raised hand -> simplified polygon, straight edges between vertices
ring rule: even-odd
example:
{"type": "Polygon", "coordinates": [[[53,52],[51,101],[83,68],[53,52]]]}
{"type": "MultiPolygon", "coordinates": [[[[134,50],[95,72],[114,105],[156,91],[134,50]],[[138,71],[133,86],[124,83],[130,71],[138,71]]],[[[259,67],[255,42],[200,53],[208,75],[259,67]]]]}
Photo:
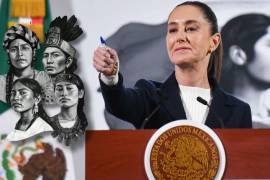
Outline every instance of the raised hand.
{"type": "Polygon", "coordinates": [[[113,49],[107,46],[100,46],[102,47],[98,47],[94,52],[93,61],[93,65],[95,69],[99,72],[104,74],[105,76],[109,76],[116,75],[117,73],[119,59],[116,51],[113,49]]]}

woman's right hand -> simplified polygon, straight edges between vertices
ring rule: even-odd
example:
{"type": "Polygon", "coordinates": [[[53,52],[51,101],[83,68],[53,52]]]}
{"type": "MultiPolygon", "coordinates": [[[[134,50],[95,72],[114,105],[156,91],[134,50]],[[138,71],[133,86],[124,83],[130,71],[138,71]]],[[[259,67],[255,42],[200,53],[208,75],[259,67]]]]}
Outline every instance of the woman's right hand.
{"type": "Polygon", "coordinates": [[[113,49],[106,46],[100,46],[102,47],[98,47],[94,52],[93,61],[93,65],[96,70],[106,76],[111,76],[116,75],[118,71],[118,67],[119,59],[116,51],[113,49]]]}

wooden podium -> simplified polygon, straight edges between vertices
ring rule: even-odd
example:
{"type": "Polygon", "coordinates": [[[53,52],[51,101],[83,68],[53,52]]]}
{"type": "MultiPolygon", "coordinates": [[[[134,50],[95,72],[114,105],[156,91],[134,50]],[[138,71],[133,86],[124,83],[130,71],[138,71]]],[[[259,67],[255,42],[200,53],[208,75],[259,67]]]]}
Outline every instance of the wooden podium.
{"type": "MultiPolygon", "coordinates": [[[[102,179],[119,180],[123,179],[134,180],[140,180],[147,179],[144,167],[144,154],[147,142],[155,131],[156,130],[115,130],[113,131],[87,131],[86,136],[86,146],[85,150],[86,156],[86,179],[96,180],[102,179]]],[[[270,129],[214,129],[214,130],[220,138],[225,149],[226,157],[226,166],[223,178],[226,179],[270,179],[270,129]]]]}

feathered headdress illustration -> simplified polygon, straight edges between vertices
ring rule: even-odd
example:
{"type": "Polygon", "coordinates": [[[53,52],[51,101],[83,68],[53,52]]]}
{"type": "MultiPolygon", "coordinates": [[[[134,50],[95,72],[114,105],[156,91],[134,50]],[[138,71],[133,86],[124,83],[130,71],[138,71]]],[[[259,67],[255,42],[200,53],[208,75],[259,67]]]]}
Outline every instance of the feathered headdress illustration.
{"type": "Polygon", "coordinates": [[[45,45],[48,46],[57,47],[59,48],[72,57],[75,57],[76,51],[75,49],[69,42],[74,40],[78,38],[83,32],[83,30],[78,26],[80,25],[76,25],[77,19],[74,15],[67,19],[67,16],[55,18],[50,24],[50,26],[48,32],[46,36],[46,41],[45,45]]]}

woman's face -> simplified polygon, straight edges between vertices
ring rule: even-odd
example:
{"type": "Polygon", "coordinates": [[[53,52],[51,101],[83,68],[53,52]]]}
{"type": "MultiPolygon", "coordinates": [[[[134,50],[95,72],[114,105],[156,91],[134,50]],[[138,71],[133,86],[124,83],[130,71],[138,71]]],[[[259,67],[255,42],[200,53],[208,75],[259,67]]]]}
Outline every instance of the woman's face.
{"type": "Polygon", "coordinates": [[[64,82],[60,82],[56,83],[55,88],[55,96],[58,104],[63,107],[71,107],[78,104],[78,100],[83,97],[83,93],[82,90],[79,90],[76,85],[69,82],[62,81],[64,82]]]}
{"type": "Polygon", "coordinates": [[[37,98],[34,98],[34,94],[32,90],[21,83],[19,82],[18,82],[12,86],[11,95],[10,99],[11,105],[16,112],[24,112],[32,109],[34,105],[37,100],[37,98]]]}
{"type": "Polygon", "coordinates": [[[209,61],[210,55],[209,50],[213,51],[217,46],[215,36],[220,36],[219,34],[211,35],[209,22],[205,19],[203,13],[196,7],[188,5],[184,5],[176,8],[170,15],[168,21],[168,27],[166,39],[167,45],[167,49],[169,57],[172,63],[179,66],[192,66],[196,64],[203,64],[207,68],[209,61]]]}
{"type": "Polygon", "coordinates": [[[8,52],[11,64],[16,68],[19,69],[24,69],[30,66],[31,66],[33,56],[33,52],[32,47],[28,43],[21,39],[15,39],[15,40],[11,42],[9,47],[8,52]]]}
{"type": "Polygon", "coordinates": [[[59,48],[53,47],[47,47],[44,52],[42,61],[43,63],[43,65],[46,71],[50,76],[54,76],[65,71],[66,65],[66,56],[59,48]]]}
{"type": "Polygon", "coordinates": [[[257,79],[258,79],[265,82],[270,83],[270,77],[269,73],[270,69],[270,25],[267,30],[267,33],[258,39],[254,46],[254,58],[251,62],[247,64],[247,69],[250,74],[251,75],[257,79]]]}

